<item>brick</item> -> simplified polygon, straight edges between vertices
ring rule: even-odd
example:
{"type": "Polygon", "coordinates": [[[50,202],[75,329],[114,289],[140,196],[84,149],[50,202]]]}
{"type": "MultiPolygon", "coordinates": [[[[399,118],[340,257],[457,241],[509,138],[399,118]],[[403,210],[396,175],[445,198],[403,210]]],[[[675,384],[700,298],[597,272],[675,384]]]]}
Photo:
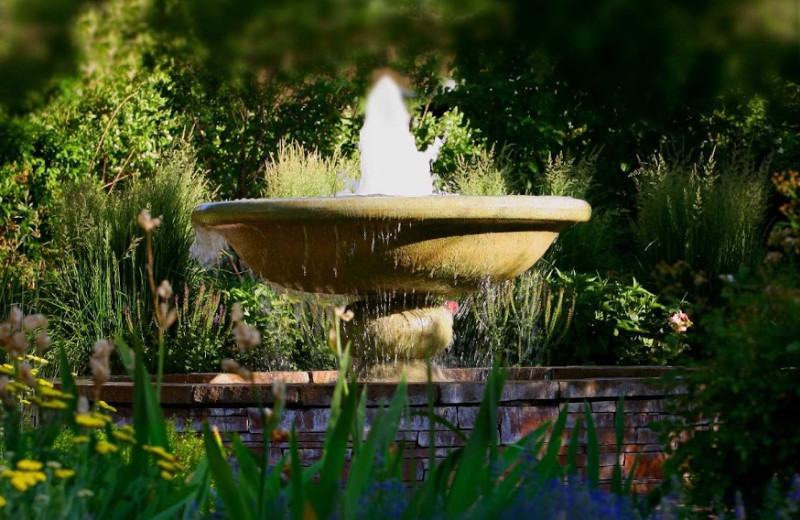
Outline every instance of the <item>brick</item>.
{"type": "Polygon", "coordinates": [[[634,461],[636,461],[634,476],[638,478],[642,478],[659,479],[663,478],[663,464],[666,459],[665,454],[653,453],[640,453],[636,454],[626,454],[625,459],[625,466],[624,471],[627,475],[633,469],[634,461]]]}
{"type": "MultiPolygon", "coordinates": [[[[448,431],[436,431],[434,435],[434,444],[437,448],[456,447],[465,445],[464,441],[460,440],[458,436],[452,432],[448,431]]],[[[418,445],[422,447],[429,447],[429,436],[427,432],[421,432],[418,436],[418,445]]]]}
{"type": "Polygon", "coordinates": [[[659,399],[649,399],[645,400],[633,399],[628,399],[624,401],[624,411],[627,413],[660,413],[663,408],[663,400],[659,399]]]}
{"type": "Polygon", "coordinates": [[[555,420],[558,414],[558,408],[555,406],[532,407],[502,407],[499,412],[500,422],[500,441],[503,443],[511,443],[515,442],[528,433],[534,430],[548,420],[555,420]]]}
{"type": "Polygon", "coordinates": [[[335,383],[338,379],[338,371],[328,370],[326,371],[310,371],[309,374],[311,382],[315,384],[328,384],[335,383]]]}
{"type": "Polygon", "coordinates": [[[616,413],[616,401],[602,400],[604,401],[595,401],[591,402],[591,409],[593,413],[616,413]]]}
{"type": "Polygon", "coordinates": [[[468,406],[459,406],[457,409],[457,426],[461,429],[472,429],[480,407],[468,406]]]}
{"type": "MultiPolygon", "coordinates": [[[[427,416],[415,415],[416,414],[428,412],[423,408],[414,408],[410,417],[403,417],[400,422],[399,430],[422,431],[427,431],[429,428],[429,421],[427,416]]],[[[435,414],[454,424],[457,422],[457,407],[449,406],[451,407],[434,407],[435,414]]],[[[439,430],[443,430],[447,429],[442,423],[434,422],[434,429],[439,430]]]]}
{"type": "MultiPolygon", "coordinates": [[[[330,410],[323,408],[313,408],[309,409],[285,409],[278,428],[290,430],[293,424],[298,431],[309,432],[325,432],[330,415],[330,410]]],[[[252,433],[259,432],[258,428],[253,428],[252,433]]]]}
{"type": "Polygon", "coordinates": [[[665,392],[656,385],[644,379],[588,379],[584,380],[561,381],[558,383],[560,388],[560,397],[564,399],[589,399],[603,397],[610,397],[617,398],[621,396],[662,396],[665,392]]]}
{"type": "Polygon", "coordinates": [[[648,428],[641,428],[636,430],[636,444],[657,444],[659,440],[658,437],[658,433],[654,432],[648,428]]]}
{"type": "Polygon", "coordinates": [[[504,387],[501,396],[501,402],[528,401],[551,401],[559,398],[559,383],[552,381],[540,380],[538,381],[529,381],[525,382],[511,381],[507,382],[504,387]]]}

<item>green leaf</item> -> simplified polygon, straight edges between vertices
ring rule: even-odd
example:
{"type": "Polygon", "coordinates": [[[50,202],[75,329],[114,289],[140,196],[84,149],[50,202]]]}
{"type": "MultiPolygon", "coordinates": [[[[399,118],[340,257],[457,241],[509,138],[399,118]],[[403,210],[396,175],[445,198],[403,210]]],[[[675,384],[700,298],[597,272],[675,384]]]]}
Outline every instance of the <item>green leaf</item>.
{"type": "Polygon", "coordinates": [[[248,508],[225,457],[221,447],[218,443],[209,425],[205,422],[202,427],[206,454],[208,458],[210,470],[214,481],[217,492],[225,507],[227,516],[239,520],[252,520],[251,512],[248,508]]]}
{"type": "Polygon", "coordinates": [[[597,489],[599,485],[599,443],[595,425],[589,404],[585,403],[585,409],[587,440],[587,452],[586,471],[589,484],[592,489],[597,489]]]}

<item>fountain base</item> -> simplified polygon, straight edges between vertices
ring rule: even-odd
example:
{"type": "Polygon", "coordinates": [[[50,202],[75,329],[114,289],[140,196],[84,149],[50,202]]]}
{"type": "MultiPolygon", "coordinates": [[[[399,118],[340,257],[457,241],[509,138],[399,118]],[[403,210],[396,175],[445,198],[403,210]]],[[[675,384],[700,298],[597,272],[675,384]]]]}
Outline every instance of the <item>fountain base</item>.
{"type": "MultiPolygon", "coordinates": [[[[430,297],[408,297],[396,300],[371,297],[351,304],[347,309],[353,312],[352,320],[343,324],[341,337],[345,343],[350,342],[356,375],[374,380],[398,380],[404,372],[408,381],[423,381],[427,379],[426,362],[449,346],[453,339],[453,313],[442,305],[430,305],[430,297]]],[[[436,380],[443,380],[438,370],[434,368],[436,380]]]]}

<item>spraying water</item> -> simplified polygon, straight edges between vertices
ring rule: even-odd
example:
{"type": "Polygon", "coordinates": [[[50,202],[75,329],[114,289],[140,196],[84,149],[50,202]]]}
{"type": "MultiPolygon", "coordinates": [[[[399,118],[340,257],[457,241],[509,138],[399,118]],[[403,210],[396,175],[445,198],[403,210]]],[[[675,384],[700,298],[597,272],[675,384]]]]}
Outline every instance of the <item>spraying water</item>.
{"type": "Polygon", "coordinates": [[[418,150],[409,128],[411,117],[404,103],[401,89],[391,77],[384,75],[376,82],[368,96],[364,124],[360,132],[360,140],[361,178],[355,190],[356,195],[424,196],[433,194],[433,183],[430,168],[438,156],[444,141],[438,138],[423,153],[418,150]]]}

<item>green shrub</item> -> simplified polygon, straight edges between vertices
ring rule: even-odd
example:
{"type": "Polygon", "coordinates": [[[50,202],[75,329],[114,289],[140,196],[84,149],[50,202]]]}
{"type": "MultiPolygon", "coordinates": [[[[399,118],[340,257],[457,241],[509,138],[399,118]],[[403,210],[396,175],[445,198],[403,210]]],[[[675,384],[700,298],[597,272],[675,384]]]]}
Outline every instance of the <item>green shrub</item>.
{"type": "Polygon", "coordinates": [[[240,303],[247,323],[261,333],[261,344],[238,356],[239,360],[250,369],[263,371],[268,370],[327,369],[334,366],[334,356],[326,340],[330,326],[330,318],[327,311],[311,297],[291,294],[254,280],[245,280],[228,289],[228,301],[240,303]]]}
{"type": "Polygon", "coordinates": [[[737,492],[741,492],[748,509],[759,510],[767,498],[763,492],[774,478],[780,490],[787,490],[791,477],[800,471],[800,417],[796,411],[800,398],[797,368],[800,364],[800,322],[797,318],[800,308],[797,297],[800,286],[796,277],[772,276],[766,279],[747,277],[742,272],[739,282],[731,284],[724,292],[726,306],[705,317],[703,341],[710,353],[710,358],[696,365],[677,382],[688,394],[675,399],[669,410],[677,419],[662,425],[665,440],[680,440],[671,451],[666,467],[673,476],[688,474],[687,499],[690,504],[733,508],[737,492]]]}
{"type": "Polygon", "coordinates": [[[438,175],[445,184],[452,182],[454,174],[460,170],[459,161],[470,164],[474,161],[480,162],[486,158],[488,148],[486,142],[465,118],[463,113],[457,108],[448,109],[438,116],[429,110],[430,106],[418,107],[414,112],[420,111],[419,116],[412,119],[412,132],[415,137],[418,148],[422,150],[434,143],[435,137],[444,138],[444,142],[439,155],[432,168],[433,172],[438,175]]]}
{"type": "Polygon", "coordinates": [[[676,358],[686,347],[680,334],[671,330],[669,323],[671,311],[659,302],[656,296],[645,289],[635,279],[627,280],[570,272],[555,271],[548,281],[551,291],[563,290],[574,299],[571,325],[552,348],[552,362],[556,364],[597,364],[601,365],[650,364],[666,364],[676,358]]]}
{"type": "Polygon", "coordinates": [[[648,274],[660,261],[670,265],[682,260],[688,262],[695,270],[704,271],[707,276],[715,278],[720,274],[735,273],[740,267],[750,265],[761,255],[767,197],[766,172],[736,158],[717,164],[712,155],[703,162],[690,163],[680,158],[672,159],[656,156],[641,165],[634,175],[638,187],[636,220],[634,227],[634,235],[638,250],[637,257],[648,274]]]}

